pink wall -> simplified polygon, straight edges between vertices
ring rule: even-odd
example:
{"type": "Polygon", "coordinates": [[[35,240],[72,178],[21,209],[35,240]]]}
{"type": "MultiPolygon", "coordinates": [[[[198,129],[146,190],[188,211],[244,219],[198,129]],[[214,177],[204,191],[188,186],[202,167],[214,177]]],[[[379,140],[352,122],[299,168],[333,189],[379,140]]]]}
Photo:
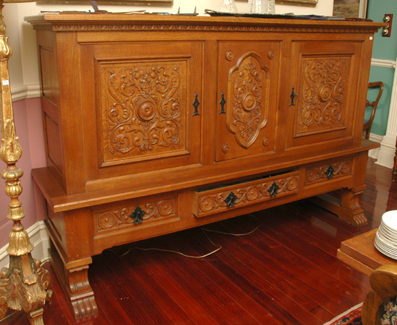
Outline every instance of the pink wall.
{"type": "MultiPolygon", "coordinates": [[[[17,167],[21,168],[24,172],[21,182],[23,189],[20,199],[23,208],[26,215],[22,222],[26,229],[45,217],[45,210],[44,199],[34,182],[31,176],[31,168],[45,167],[45,152],[43,131],[41,115],[41,109],[40,98],[28,99],[18,101],[13,103],[15,124],[16,124],[16,131],[23,153],[21,158],[17,164],[17,167]]],[[[8,205],[10,201],[9,197],[4,193],[5,183],[0,179],[1,186],[0,191],[0,248],[8,243],[8,236],[11,230],[12,222],[7,219],[8,205]]],[[[6,167],[5,163],[0,160],[0,170],[4,170],[6,167]]]]}

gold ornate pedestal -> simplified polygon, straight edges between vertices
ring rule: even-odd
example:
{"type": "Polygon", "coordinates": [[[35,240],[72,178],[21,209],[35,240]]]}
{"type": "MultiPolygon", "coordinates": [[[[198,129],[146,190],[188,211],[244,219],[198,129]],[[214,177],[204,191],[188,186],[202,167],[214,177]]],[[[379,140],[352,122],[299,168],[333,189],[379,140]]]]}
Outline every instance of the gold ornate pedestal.
{"type": "Polygon", "coordinates": [[[33,259],[30,253],[34,248],[21,222],[25,215],[19,197],[22,192],[20,180],[24,172],[15,166],[22,154],[22,150],[16,135],[9,82],[8,61],[13,53],[7,42],[6,29],[2,13],[3,1],[0,0],[0,68],[1,108],[1,126],[2,136],[0,152],[0,158],[6,163],[7,167],[0,175],[6,182],[5,193],[11,198],[7,218],[13,221],[12,231],[9,236],[9,246],[7,250],[10,257],[10,268],[3,268],[0,273],[0,320],[6,316],[8,309],[23,310],[29,314],[30,324],[44,324],[42,315],[45,302],[51,300],[52,291],[47,289],[50,282],[49,272],[41,267],[41,262],[33,259]]]}

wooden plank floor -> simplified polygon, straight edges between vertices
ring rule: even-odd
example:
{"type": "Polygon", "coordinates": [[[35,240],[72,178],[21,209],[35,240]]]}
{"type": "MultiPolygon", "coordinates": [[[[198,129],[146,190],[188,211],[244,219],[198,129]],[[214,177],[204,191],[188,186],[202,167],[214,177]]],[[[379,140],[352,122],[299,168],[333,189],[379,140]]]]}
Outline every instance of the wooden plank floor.
{"type": "MultiPolygon", "coordinates": [[[[260,224],[259,229],[250,235],[238,237],[216,233],[206,233],[201,229],[193,229],[134,244],[115,248],[114,252],[120,255],[135,246],[174,250],[193,255],[205,254],[217,248],[209,240],[223,247],[219,252],[203,259],[193,259],[166,252],[133,250],[122,258],[108,251],[94,257],[89,271],[89,275],[99,308],[99,314],[75,322],[55,277],[52,272],[53,304],[45,306],[44,319],[46,325],[80,324],[191,325],[233,324],[242,325],[258,324],[285,325],[293,324],[320,325],[362,301],[370,288],[368,277],[348,267],[336,258],[336,252],[342,241],[379,226],[382,214],[386,211],[397,209],[397,188],[391,181],[391,170],[377,165],[370,158],[367,173],[367,188],[361,198],[361,203],[369,220],[369,226],[356,228],[340,220],[335,216],[305,200],[258,212],[253,215],[247,215],[210,225],[203,228],[225,232],[240,233],[248,232],[260,224]]],[[[18,312],[5,319],[1,324],[29,324],[27,317],[23,312],[18,312]]]]}

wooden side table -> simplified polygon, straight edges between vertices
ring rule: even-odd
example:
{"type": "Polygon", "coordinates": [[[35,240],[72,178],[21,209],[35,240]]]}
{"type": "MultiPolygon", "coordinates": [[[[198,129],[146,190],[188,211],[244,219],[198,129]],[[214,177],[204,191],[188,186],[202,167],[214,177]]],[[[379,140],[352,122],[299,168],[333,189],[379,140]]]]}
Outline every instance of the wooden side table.
{"type": "Polygon", "coordinates": [[[393,265],[397,266],[397,261],[382,254],[375,248],[374,244],[376,233],[378,229],[374,229],[370,231],[342,242],[340,248],[337,252],[337,257],[351,267],[358,270],[366,275],[370,276],[374,270],[383,265],[393,265]]]}

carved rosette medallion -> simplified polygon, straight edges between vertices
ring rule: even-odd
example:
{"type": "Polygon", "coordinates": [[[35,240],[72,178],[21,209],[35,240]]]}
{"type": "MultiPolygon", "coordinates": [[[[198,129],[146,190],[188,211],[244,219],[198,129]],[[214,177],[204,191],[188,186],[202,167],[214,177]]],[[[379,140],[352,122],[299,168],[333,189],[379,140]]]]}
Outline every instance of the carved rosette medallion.
{"type": "MultiPolygon", "coordinates": [[[[126,207],[119,209],[113,210],[100,212],[96,214],[97,226],[98,232],[108,230],[112,230],[126,225],[139,226],[135,224],[133,218],[132,220],[130,216],[136,207],[136,205],[132,206],[126,207]]],[[[176,198],[171,199],[152,202],[141,205],[142,209],[145,213],[142,218],[141,224],[146,222],[163,218],[176,216],[176,198]]]]}
{"type": "Polygon", "coordinates": [[[331,178],[327,174],[327,170],[332,165],[333,173],[332,178],[341,177],[341,176],[350,175],[352,172],[352,168],[353,160],[348,160],[346,161],[342,161],[330,163],[326,163],[316,166],[307,169],[306,176],[306,184],[326,180],[331,178]]]}
{"type": "Polygon", "coordinates": [[[232,68],[229,73],[229,82],[228,103],[232,103],[227,112],[227,127],[230,132],[233,133],[237,142],[241,147],[246,148],[250,147],[257,139],[260,131],[267,123],[267,116],[269,93],[268,67],[262,61],[259,55],[253,52],[249,52],[239,59],[237,65],[232,68]]]}
{"type": "Polygon", "coordinates": [[[234,56],[234,53],[231,51],[227,51],[225,54],[226,59],[229,61],[233,60],[234,56]]]}
{"type": "Polygon", "coordinates": [[[343,114],[345,109],[344,96],[346,89],[348,68],[349,64],[347,59],[318,59],[308,58],[303,60],[303,95],[301,96],[300,105],[298,110],[297,133],[309,132],[319,130],[338,128],[343,127],[343,114]]]}
{"type": "MultiPolygon", "coordinates": [[[[243,206],[264,201],[278,197],[294,193],[298,190],[299,180],[299,176],[297,175],[283,178],[272,178],[266,181],[255,184],[250,183],[250,185],[240,187],[232,190],[237,197],[234,202],[233,207],[243,206]],[[269,188],[275,183],[278,187],[276,195],[272,198],[269,188]]],[[[199,215],[203,215],[230,209],[225,201],[230,193],[230,190],[217,193],[206,195],[199,197],[198,212],[199,215]]]]}
{"type": "Polygon", "coordinates": [[[153,65],[143,63],[127,67],[127,63],[121,66],[114,66],[104,69],[107,81],[106,103],[107,111],[103,113],[103,120],[107,125],[105,140],[107,144],[107,156],[119,157],[128,154],[140,155],[144,154],[162,152],[170,150],[177,150],[183,148],[185,140],[182,127],[185,123],[185,118],[181,106],[185,90],[181,80],[180,66],[153,65]]]}
{"type": "Polygon", "coordinates": [[[222,151],[225,155],[226,154],[230,151],[230,145],[226,143],[222,146],[222,151]]]}

